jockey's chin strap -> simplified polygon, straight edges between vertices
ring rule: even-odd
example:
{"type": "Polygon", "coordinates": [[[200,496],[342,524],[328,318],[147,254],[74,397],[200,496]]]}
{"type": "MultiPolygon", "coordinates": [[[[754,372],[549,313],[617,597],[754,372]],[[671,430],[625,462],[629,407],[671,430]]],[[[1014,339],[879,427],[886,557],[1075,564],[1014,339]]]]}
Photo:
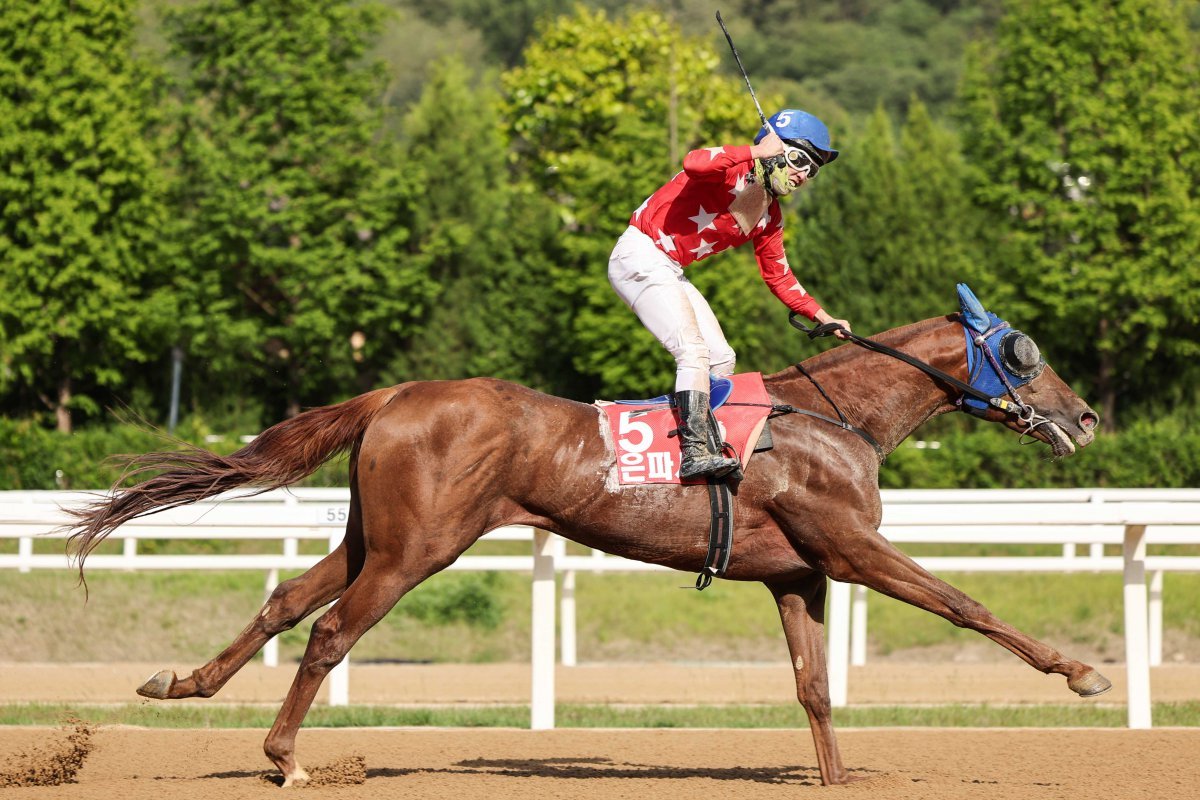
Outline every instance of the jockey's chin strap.
{"type": "Polygon", "coordinates": [[[1047,418],[1036,413],[1035,409],[1023,401],[990,350],[985,341],[1008,324],[1004,323],[972,338],[973,342],[996,372],[1013,400],[992,396],[965,382],[921,360],[888,346],[853,333],[837,323],[831,322],[808,327],[797,319],[798,314],[794,311],[789,314],[789,323],[812,339],[830,335],[842,330],[848,340],[866,349],[898,359],[937,379],[949,384],[962,393],[955,402],[957,408],[979,416],[983,410],[976,411],[963,402],[968,396],[1013,416],[1028,428],[1021,435],[1030,434],[1036,427],[1052,422],[1047,418]]]}

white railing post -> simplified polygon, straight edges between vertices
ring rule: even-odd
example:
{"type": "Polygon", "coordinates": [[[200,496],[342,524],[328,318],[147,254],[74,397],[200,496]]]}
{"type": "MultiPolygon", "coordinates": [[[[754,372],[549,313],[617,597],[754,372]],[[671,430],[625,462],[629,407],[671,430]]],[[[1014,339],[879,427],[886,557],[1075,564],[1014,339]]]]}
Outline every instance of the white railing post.
{"type": "Polygon", "coordinates": [[[349,702],[349,654],[329,672],[329,706],[347,706],[349,702]]]}
{"type": "Polygon", "coordinates": [[[1152,570],[1149,586],[1149,597],[1148,601],[1149,613],[1148,623],[1149,645],[1149,660],[1150,666],[1161,666],[1163,657],[1163,592],[1164,570],[1152,570]]]}
{"type": "Polygon", "coordinates": [[[1124,612],[1128,694],[1128,726],[1132,729],[1147,729],[1152,726],[1149,661],[1147,593],[1145,579],[1146,525],[1126,525],[1123,548],[1124,562],[1124,612]]]}
{"type": "Polygon", "coordinates": [[[535,529],[533,545],[532,608],[531,637],[531,730],[546,730],[555,728],[555,573],[554,552],[550,533],[535,529]]]}
{"type": "Polygon", "coordinates": [[[850,584],[829,580],[829,612],[827,665],[830,699],[832,707],[846,707],[848,700],[849,635],[850,617],[850,584]]]}
{"type": "Polygon", "coordinates": [[[566,570],[564,574],[561,592],[561,622],[560,626],[561,646],[560,644],[562,666],[573,666],[577,665],[576,636],[576,602],[575,598],[576,576],[576,570],[566,570]]]}
{"type": "Polygon", "coordinates": [[[18,553],[19,573],[29,573],[31,570],[30,563],[33,553],[33,537],[21,537],[18,542],[18,553]]]}
{"type": "MultiPolygon", "coordinates": [[[[271,637],[264,646],[262,651],[264,667],[278,667],[278,637],[271,637]]],[[[278,585],[278,569],[272,569],[268,571],[265,587],[265,598],[264,602],[268,602],[274,590],[278,585]]]]}
{"type": "MultiPolygon", "coordinates": [[[[1095,559],[1102,558],[1104,554],[1104,547],[1103,543],[1097,542],[1093,542],[1089,547],[1089,556],[1095,559]]],[[[1089,499],[1089,503],[1094,507],[1105,502],[1103,495],[1097,493],[1092,495],[1089,499]]]]}
{"type": "MultiPolygon", "coordinates": [[[[349,704],[349,675],[350,657],[348,653],[345,658],[334,667],[329,674],[329,706],[345,706],[349,704]]],[[[331,532],[329,540],[329,552],[333,552],[341,542],[344,537],[344,529],[337,529],[331,532]]]]}
{"type": "Polygon", "coordinates": [[[138,541],[135,537],[128,536],[123,539],[123,546],[122,555],[129,563],[125,570],[126,572],[136,572],[135,560],[137,555],[138,541]]]}
{"type": "Polygon", "coordinates": [[[865,666],[867,657],[867,588],[860,585],[854,585],[852,591],[853,595],[852,606],[850,660],[851,666],[865,666]]]}

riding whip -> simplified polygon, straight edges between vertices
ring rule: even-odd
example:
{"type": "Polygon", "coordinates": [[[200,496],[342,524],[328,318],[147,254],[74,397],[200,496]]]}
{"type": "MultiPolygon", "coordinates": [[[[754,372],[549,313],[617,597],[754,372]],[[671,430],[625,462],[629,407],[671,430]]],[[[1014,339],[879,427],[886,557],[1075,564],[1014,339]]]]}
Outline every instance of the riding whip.
{"type": "Polygon", "coordinates": [[[763,125],[770,133],[774,134],[775,130],[766,117],[757,98],[747,73],[741,61],[740,56],[723,21],[720,11],[716,11],[716,19],[722,30],[732,52],[738,67],[744,79],[748,89],[759,115],[763,125]]]}

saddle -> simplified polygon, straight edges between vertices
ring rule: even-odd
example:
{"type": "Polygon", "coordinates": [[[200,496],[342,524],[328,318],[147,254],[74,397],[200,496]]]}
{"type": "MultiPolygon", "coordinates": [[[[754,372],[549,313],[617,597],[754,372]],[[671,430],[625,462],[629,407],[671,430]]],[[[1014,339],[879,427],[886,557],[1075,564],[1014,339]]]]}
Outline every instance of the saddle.
{"type": "MultiPolygon", "coordinates": [[[[734,386],[733,381],[728,378],[720,378],[710,375],[709,407],[714,411],[726,402],[732,394],[734,386]]],[[[671,403],[671,395],[662,395],[654,398],[637,400],[626,399],[611,401],[617,404],[626,405],[641,405],[658,406],[671,403]]],[[[598,405],[605,401],[597,401],[598,405]]]]}
{"type": "MultiPolygon", "coordinates": [[[[733,541],[733,501],[729,479],[697,478],[684,481],[678,477],[681,458],[679,438],[673,434],[679,426],[668,395],[646,400],[597,401],[595,405],[601,410],[601,433],[612,447],[614,456],[606,484],[613,489],[629,486],[662,485],[707,485],[710,504],[709,548],[704,564],[695,584],[697,591],[708,587],[714,577],[722,576],[729,562],[733,541]]],[[[724,450],[738,458],[744,472],[752,454],[771,448],[768,419],[773,407],[760,373],[744,373],[725,379],[715,379],[710,386],[710,403],[715,421],[710,427],[724,450]]]]}

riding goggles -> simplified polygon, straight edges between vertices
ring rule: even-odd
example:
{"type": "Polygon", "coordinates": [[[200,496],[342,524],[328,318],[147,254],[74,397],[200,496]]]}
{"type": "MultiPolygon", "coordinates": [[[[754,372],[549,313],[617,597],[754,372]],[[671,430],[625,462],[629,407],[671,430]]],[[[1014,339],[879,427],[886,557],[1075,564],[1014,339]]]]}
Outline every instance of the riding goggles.
{"type": "Polygon", "coordinates": [[[822,163],[822,159],[814,152],[805,147],[805,143],[792,140],[784,140],[784,158],[787,166],[801,173],[805,180],[810,180],[816,176],[822,163]]]}

